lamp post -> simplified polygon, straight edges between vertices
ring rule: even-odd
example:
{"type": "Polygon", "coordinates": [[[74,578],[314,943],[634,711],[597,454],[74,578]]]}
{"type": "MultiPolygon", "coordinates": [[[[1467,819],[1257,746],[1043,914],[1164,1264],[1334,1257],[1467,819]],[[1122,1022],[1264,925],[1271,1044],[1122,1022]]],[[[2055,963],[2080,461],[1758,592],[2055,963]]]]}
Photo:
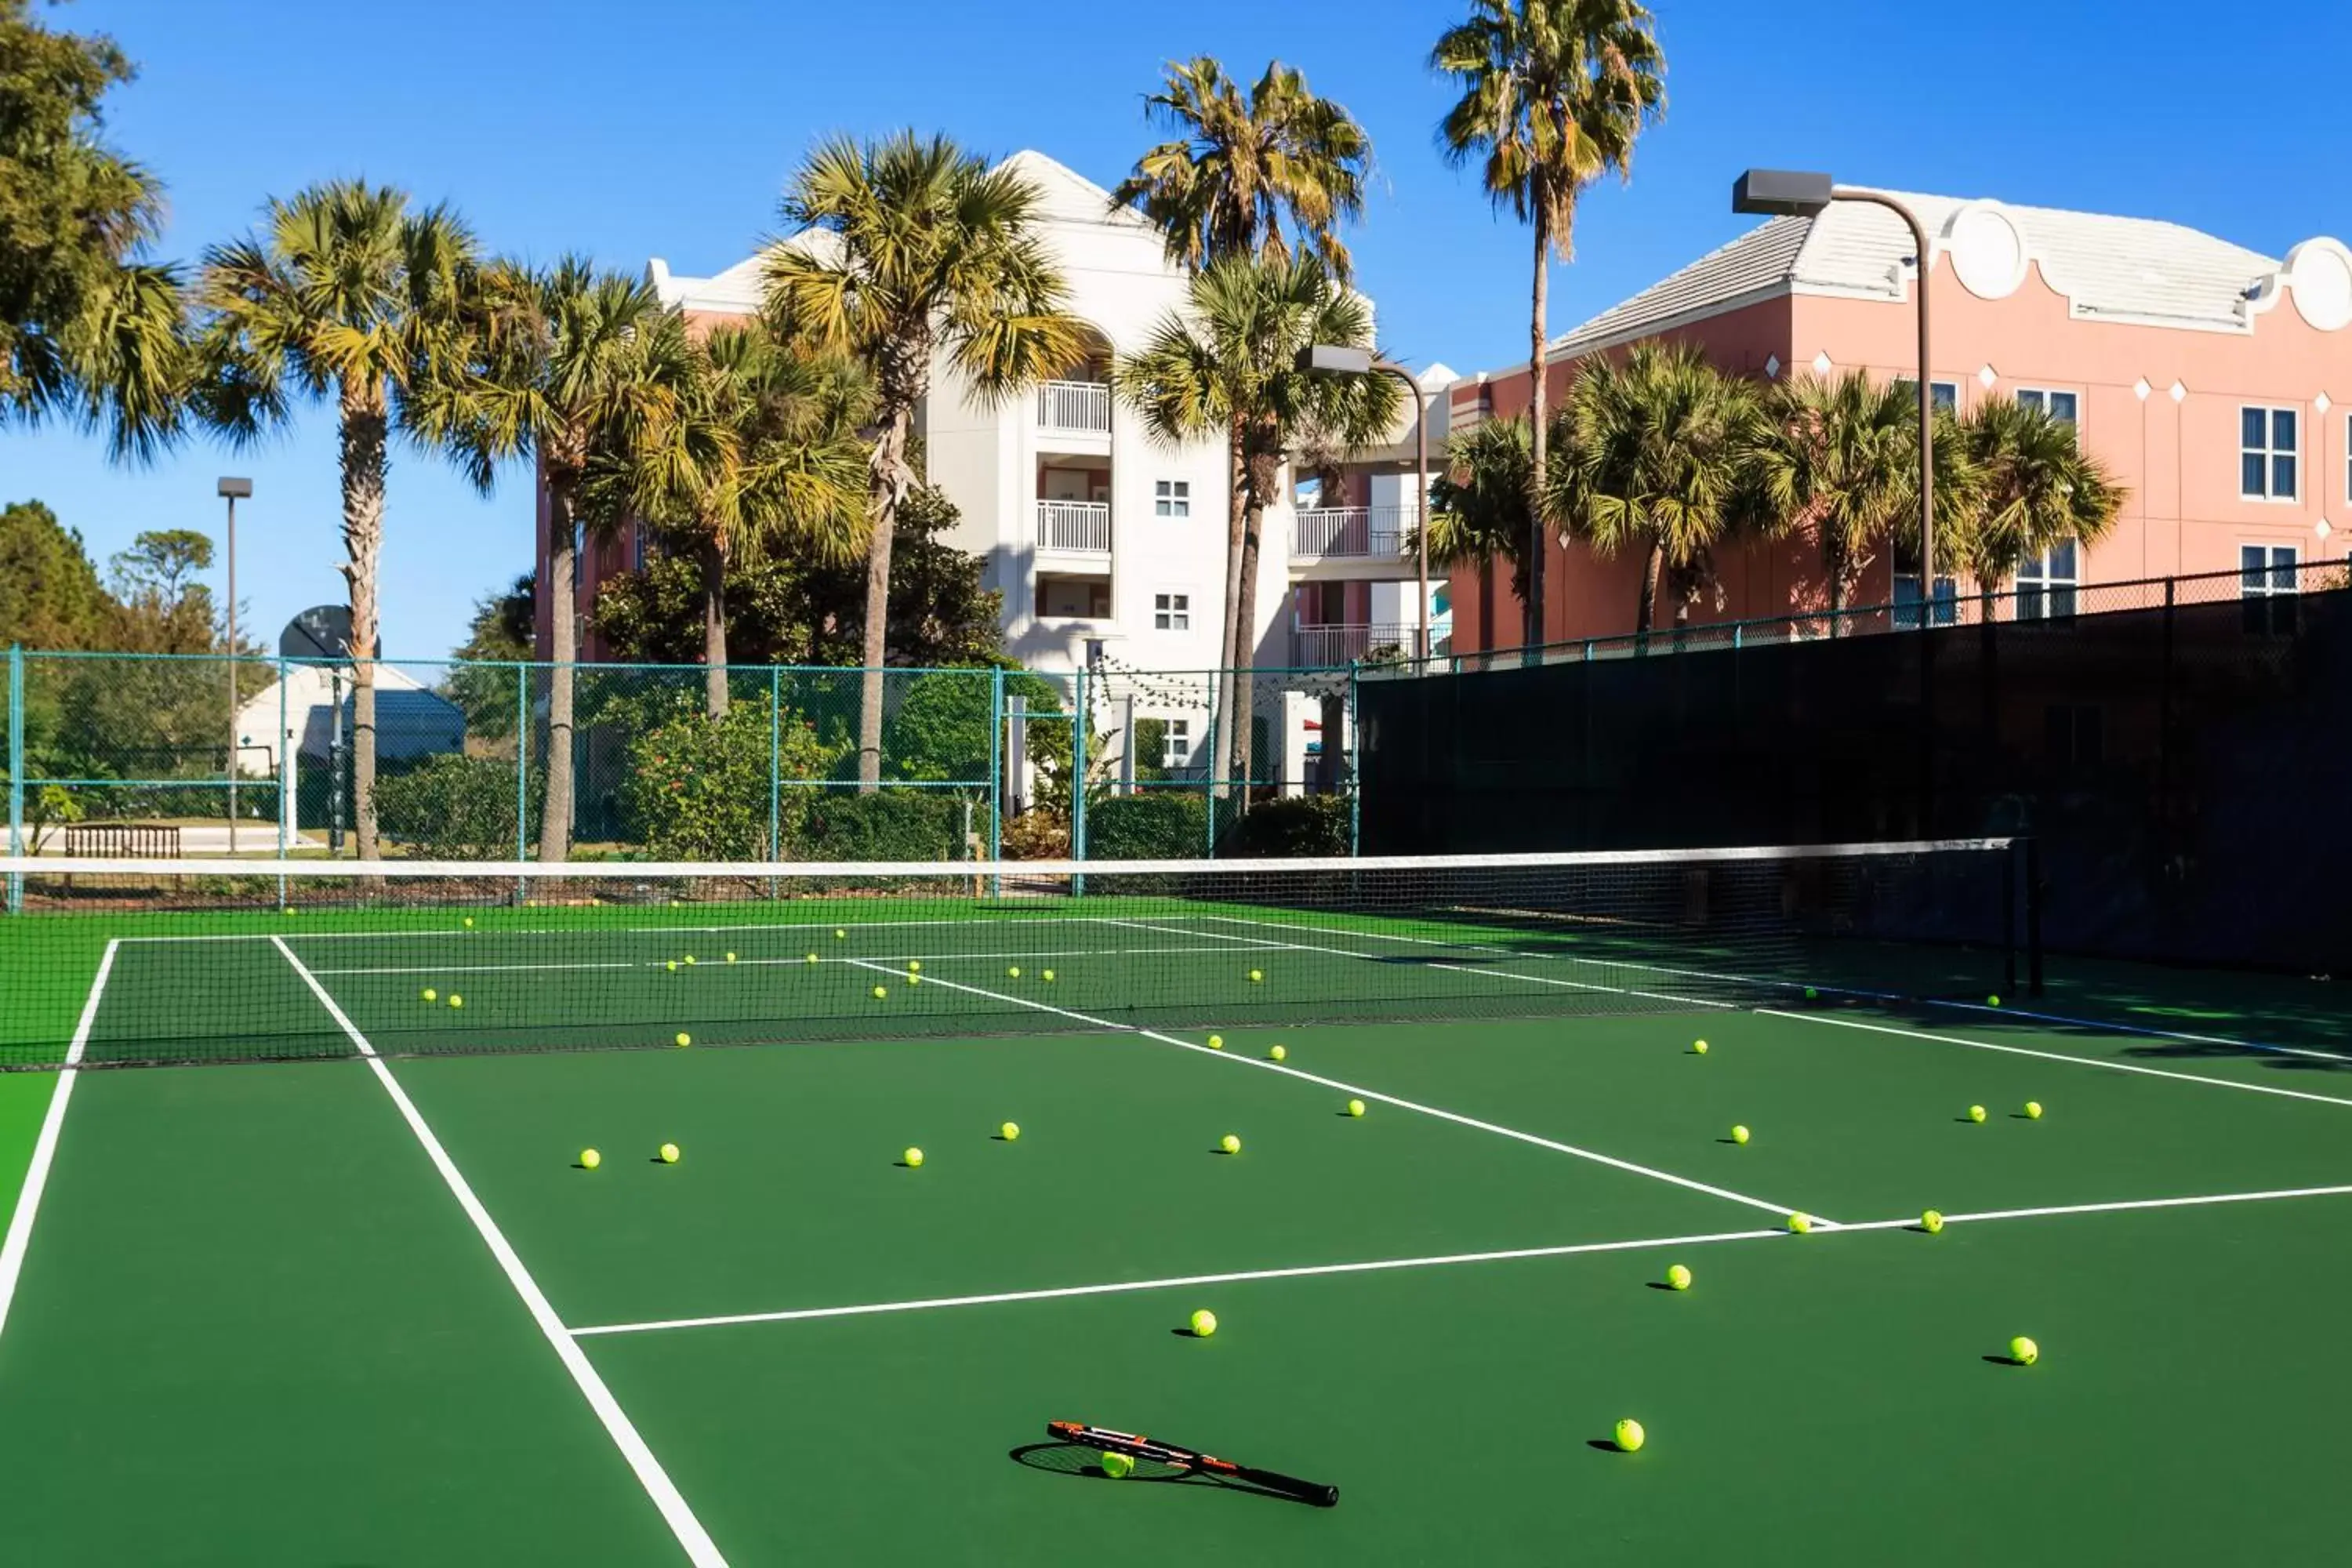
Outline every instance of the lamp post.
{"type": "Polygon", "coordinates": [[[1924,225],[1912,208],[1892,194],[1870,188],[1837,184],[1829,174],[1750,168],[1735,181],[1732,203],[1735,213],[1815,217],[1835,201],[1873,204],[1891,210],[1906,223],[1914,239],[1916,261],[1917,392],[1919,428],[1921,628],[1932,625],[1935,601],[1935,565],[1933,516],[1933,402],[1930,371],[1929,243],[1924,225]]]}
{"type": "Polygon", "coordinates": [[[1414,635],[1415,668],[1424,667],[1430,657],[1428,564],[1426,533],[1429,480],[1426,422],[1428,401],[1415,377],[1401,364],[1376,359],[1369,350],[1343,346],[1316,344],[1301,351],[1297,363],[1300,370],[1330,374],[1383,374],[1402,381],[1414,403],[1417,492],[1413,515],[1415,523],[1417,605],[1414,635]]]}
{"type": "Polygon", "coordinates": [[[236,567],[236,558],[235,523],[236,500],[252,497],[253,488],[250,478],[223,477],[216,481],[216,494],[226,501],[226,617],[229,741],[227,779],[228,851],[233,857],[237,850],[236,781],[240,747],[237,727],[236,629],[237,605],[236,567]]]}

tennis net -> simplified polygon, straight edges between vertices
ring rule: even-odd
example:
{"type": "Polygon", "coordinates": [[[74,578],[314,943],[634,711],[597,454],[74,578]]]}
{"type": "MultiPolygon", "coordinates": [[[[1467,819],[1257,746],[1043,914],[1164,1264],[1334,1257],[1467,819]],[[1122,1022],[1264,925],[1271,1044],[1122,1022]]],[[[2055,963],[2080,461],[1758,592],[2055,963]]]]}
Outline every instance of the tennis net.
{"type": "Polygon", "coordinates": [[[1612,853],[1286,860],[678,865],[0,858],[13,911],[0,918],[0,1067],[87,1065],[660,1046],[1138,1028],[1165,1029],[1694,1009],[1879,996],[1977,995],[2015,986],[2031,919],[2018,840],[1993,840],[1612,853]]]}

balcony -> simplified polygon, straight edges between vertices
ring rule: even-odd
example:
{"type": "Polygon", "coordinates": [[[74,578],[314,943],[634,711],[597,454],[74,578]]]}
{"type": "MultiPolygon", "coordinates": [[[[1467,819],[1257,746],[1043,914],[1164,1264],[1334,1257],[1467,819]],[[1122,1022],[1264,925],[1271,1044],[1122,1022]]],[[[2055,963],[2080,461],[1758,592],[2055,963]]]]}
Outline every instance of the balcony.
{"type": "Polygon", "coordinates": [[[1344,666],[1356,662],[1385,662],[1408,658],[1412,655],[1415,628],[1409,624],[1376,623],[1293,626],[1292,637],[1292,664],[1297,668],[1309,668],[1344,666]]]}
{"type": "Polygon", "coordinates": [[[1107,558],[1110,554],[1112,539],[1110,508],[1108,502],[1041,500],[1035,502],[1035,546],[1042,552],[1107,558]]]}
{"type": "Polygon", "coordinates": [[[1050,381],[1039,386],[1035,409],[1036,425],[1044,431],[1106,437],[1111,433],[1111,400],[1109,384],[1101,382],[1050,381]]]}
{"type": "Polygon", "coordinates": [[[1317,507],[1296,511],[1291,552],[1294,559],[1394,559],[1408,553],[1412,531],[1418,523],[1418,509],[1407,504],[1385,506],[1317,507]]]}

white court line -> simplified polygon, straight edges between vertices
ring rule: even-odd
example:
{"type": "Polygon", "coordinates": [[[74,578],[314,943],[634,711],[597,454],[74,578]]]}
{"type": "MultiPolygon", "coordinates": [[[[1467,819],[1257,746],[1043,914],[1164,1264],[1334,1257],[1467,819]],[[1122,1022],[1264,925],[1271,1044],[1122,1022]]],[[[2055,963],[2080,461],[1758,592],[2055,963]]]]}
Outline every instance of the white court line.
{"type": "Polygon", "coordinates": [[[2163,1079],[2332,1105],[2352,1107],[2352,1100],[2270,1085],[2252,1083],[2066,1053],[1916,1030],[1815,1013],[1795,1013],[1767,1007],[1752,1009],[1758,1014],[1890,1035],[1908,1038],[2043,1059],[2093,1068],[2163,1079]]]}
{"type": "MultiPolygon", "coordinates": [[[[650,1321],[583,1327],[571,1331],[579,1337],[867,1316],[1284,1279],[1337,1276],[1701,1246],[1763,1239],[1799,1240],[1785,1229],[1760,1229],[1218,1272],[1134,1281],[1121,1281],[883,1302],[650,1321]]],[[[1945,1215],[1947,1226],[2352,1194],[2352,1184],[2142,1200],[2127,1200],[1945,1215]]],[[[1887,1231],[1916,1227],[1917,1216],[1847,1224],[1822,1234],[1887,1231]]]]}
{"type": "Polygon", "coordinates": [[[386,1064],[320,981],[283,941],[272,935],[271,942],[353,1044],[383,1086],[581,1392],[593,1410],[696,1568],[725,1568],[725,1558],[561,1320],[527,1268],[386,1064]]]}
{"type": "MultiPolygon", "coordinates": [[[[1158,956],[1166,954],[1233,952],[1231,948],[1204,946],[1064,951],[1011,950],[991,952],[919,952],[892,955],[862,955],[859,959],[819,957],[819,964],[939,963],[1013,958],[1055,963],[1073,958],[1101,956],[1158,956]]],[[[387,975],[590,970],[662,969],[668,961],[652,960],[623,963],[591,962],[512,964],[380,966],[318,968],[312,972],[321,975],[383,974],[387,975]]],[[[715,972],[767,966],[806,968],[807,959],[777,957],[698,963],[693,967],[715,972]]],[[[1250,939],[1216,938],[1226,942],[1245,941],[1255,947],[1276,952],[1290,945],[1250,939]]]]}
{"type": "MultiPolygon", "coordinates": [[[[1073,1019],[1104,1029],[1131,1033],[1204,1056],[1272,1072],[1546,1149],[1784,1216],[1800,1210],[1798,1206],[1765,1200],[1619,1158],[1257,1058],[1215,1050],[1181,1037],[960,983],[926,976],[926,983],[1073,1019]]],[[[869,961],[855,960],[851,963],[885,973],[896,973],[869,961]]],[[[1836,1222],[1804,1209],[1822,1229],[1832,1227],[1836,1222]]]]}
{"type": "Polygon", "coordinates": [[[118,951],[118,942],[109,940],[67,1051],[28,1163],[5,1238],[0,1240],[0,1331],[4,1329],[29,1245],[30,1236],[54,1160],[66,1114],[99,1006],[118,951]]]}

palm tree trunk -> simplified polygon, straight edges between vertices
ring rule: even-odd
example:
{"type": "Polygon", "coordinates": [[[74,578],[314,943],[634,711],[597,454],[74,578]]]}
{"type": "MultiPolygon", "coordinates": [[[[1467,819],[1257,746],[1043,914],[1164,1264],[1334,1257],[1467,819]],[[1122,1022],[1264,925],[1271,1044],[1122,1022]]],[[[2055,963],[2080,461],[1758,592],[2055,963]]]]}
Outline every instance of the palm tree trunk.
{"type": "Polygon", "coordinates": [[[577,544],[571,480],[551,468],[548,479],[549,515],[548,580],[542,590],[548,595],[551,633],[546,756],[546,783],[538,857],[545,864],[566,860],[574,813],[574,700],[577,652],[576,597],[577,544]]]}
{"type": "Polygon", "coordinates": [[[1833,639],[1848,635],[1847,612],[1851,590],[1847,571],[1842,562],[1831,562],[1827,563],[1831,621],[1830,635],[1833,639]]]}
{"type": "Polygon", "coordinates": [[[1639,594],[1636,626],[1637,642],[1644,647],[1654,626],[1655,603],[1661,581],[1663,562],[1663,544],[1654,538],[1651,541],[1646,555],[1645,568],[1639,594]]]}
{"type": "Polygon", "coordinates": [[[1254,763],[1254,671],[1256,638],[1255,617],[1256,586],[1266,497],[1273,491],[1279,474],[1280,455],[1276,444],[1255,440],[1244,460],[1244,495],[1242,555],[1239,567],[1235,626],[1232,652],[1234,673],[1234,777],[1241,782],[1241,806],[1247,811],[1254,763]]]}
{"type": "Polygon", "coordinates": [[[896,516],[905,486],[905,468],[910,402],[895,400],[886,408],[868,487],[874,517],[868,556],[860,693],[858,786],[861,795],[878,792],[880,778],[889,583],[896,516]]]}
{"type": "Polygon", "coordinates": [[[379,640],[378,591],[384,492],[387,417],[378,388],[349,388],[342,396],[339,434],[347,584],[352,626],[349,651],[353,662],[353,742],[354,823],[359,858],[372,861],[381,856],[373,791],[377,755],[375,656],[379,640]]]}
{"type": "MultiPolygon", "coordinates": [[[[1227,557],[1217,680],[1216,717],[1231,730],[1235,702],[1236,626],[1239,615],[1246,507],[1242,421],[1237,416],[1232,423],[1229,447],[1229,493],[1227,557]]],[[[1209,765],[1213,797],[1221,799],[1228,791],[1223,780],[1233,776],[1223,759],[1232,754],[1232,745],[1218,746],[1213,734],[1209,765]]]]}
{"type": "Polygon", "coordinates": [[[705,539],[700,550],[704,606],[704,658],[706,665],[706,716],[714,721],[725,719],[730,708],[729,676],[724,592],[725,554],[716,537],[705,539]]]}
{"type": "Polygon", "coordinates": [[[1529,526],[1527,568],[1528,591],[1524,602],[1522,645],[1530,650],[1545,641],[1545,510],[1548,394],[1546,356],[1547,338],[1548,268],[1550,243],[1549,220],[1538,204],[1534,221],[1534,253],[1530,330],[1530,420],[1531,459],[1528,495],[1529,526]]]}

